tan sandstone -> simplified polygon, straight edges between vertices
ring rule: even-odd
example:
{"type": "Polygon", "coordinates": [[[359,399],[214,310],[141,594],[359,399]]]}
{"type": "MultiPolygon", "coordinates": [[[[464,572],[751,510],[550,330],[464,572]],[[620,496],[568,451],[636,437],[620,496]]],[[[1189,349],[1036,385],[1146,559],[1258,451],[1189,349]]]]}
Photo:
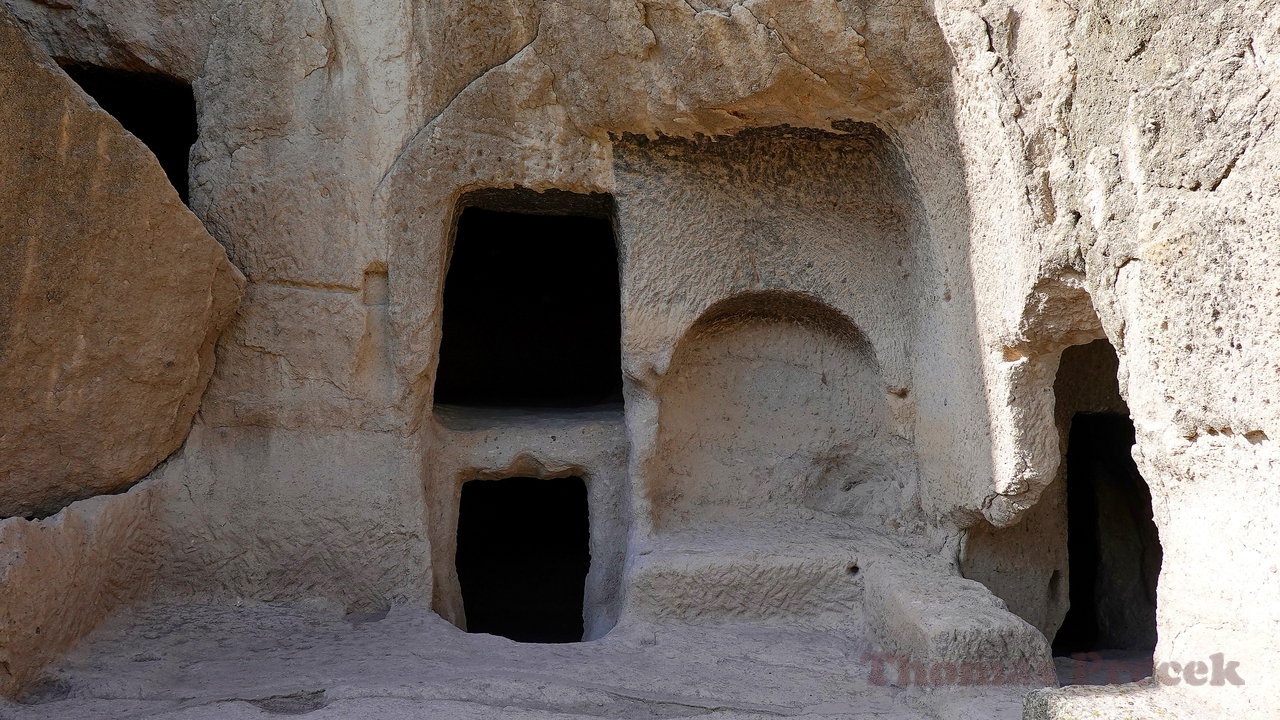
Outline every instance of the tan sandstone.
{"type": "Polygon", "coordinates": [[[90,99],[39,50],[31,48],[11,18],[0,18],[0,117],[6,148],[0,161],[0,224],[5,236],[0,252],[0,400],[0,517],[46,515],[75,500],[126,489],[182,444],[213,369],[214,342],[235,311],[244,282],[223,251],[181,201],[150,152],[90,99]]]}
{"type": "MultiPolygon", "coordinates": [[[[0,131],[44,149],[25,174],[5,173],[4,217],[32,223],[15,237],[126,238],[125,227],[157,226],[153,266],[114,245],[86,244],[71,279],[2,302],[40,317],[53,302],[139,322],[171,302],[155,333],[117,331],[74,313],[42,325],[14,313],[0,331],[47,344],[5,357],[17,399],[1,454],[27,466],[0,495],[19,514],[46,512],[90,494],[120,490],[178,450],[117,507],[143,526],[156,564],[135,611],[119,613],[47,671],[71,696],[21,709],[23,717],[258,717],[283,710],[327,717],[615,717],[1004,718],[1093,717],[1269,717],[1280,710],[1266,681],[1280,673],[1276,535],[1280,532],[1280,179],[1280,5],[1273,0],[926,0],[886,3],[857,0],[281,0],[277,2],[4,0],[39,51],[26,48],[6,24],[5,83],[48,88],[0,107],[0,131]],[[469,207],[567,211],[554,191],[608,201],[620,261],[622,405],[567,413],[460,409],[435,402],[444,294],[459,215],[469,207]],[[1081,690],[999,685],[924,689],[875,683],[864,654],[901,653],[943,669],[980,661],[1045,667],[1070,593],[1064,459],[1073,414],[1128,411],[1137,430],[1132,455],[1150,492],[1161,549],[1153,664],[1224,655],[1241,663],[1244,686],[1117,684],[1081,690]],[[465,632],[454,557],[461,483],[517,476],[540,480],[583,476],[591,503],[591,565],[584,606],[588,642],[544,647],[465,632]],[[135,144],[38,55],[166,75],[192,83],[201,123],[192,158],[191,208],[249,279],[243,307],[219,338],[234,303],[236,274],[135,144]],[[70,377],[102,378],[47,405],[70,377]],[[133,337],[129,348],[89,340],[133,337]]],[[[99,618],[90,595],[67,595],[60,611],[86,633],[99,618]]],[[[6,528],[5,556],[43,552],[39,534],[6,528]]],[[[103,557],[137,558],[117,536],[103,534],[103,557]]],[[[7,259],[18,277],[55,264],[7,259]]]]}

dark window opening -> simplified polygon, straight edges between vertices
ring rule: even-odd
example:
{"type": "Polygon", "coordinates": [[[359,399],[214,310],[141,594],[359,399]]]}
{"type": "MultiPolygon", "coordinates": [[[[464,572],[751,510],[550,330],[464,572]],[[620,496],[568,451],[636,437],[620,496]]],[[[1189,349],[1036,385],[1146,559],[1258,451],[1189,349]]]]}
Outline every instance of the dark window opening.
{"type": "Polygon", "coordinates": [[[1136,436],[1130,417],[1114,411],[1076,414],[1071,422],[1067,452],[1067,493],[1070,608],[1053,644],[1056,655],[1116,650],[1149,655],[1156,645],[1156,593],[1162,553],[1153,516],[1151,494],[1130,453],[1136,436]]]}
{"type": "Polygon", "coordinates": [[[582,641],[584,630],[583,616],[585,580],[590,564],[588,504],[585,481],[577,477],[544,480],[521,477],[493,481],[477,480],[463,484],[459,511],[456,562],[468,632],[500,635],[519,642],[561,643],[582,641]]]}
{"type": "Polygon", "coordinates": [[[144,143],[154,154],[184,203],[189,201],[189,185],[188,168],[190,151],[197,137],[197,115],[193,91],[189,84],[157,73],[130,72],[85,65],[71,65],[64,68],[70,77],[107,112],[117,119],[124,128],[144,143]]]}
{"type": "Polygon", "coordinates": [[[505,201],[465,207],[459,218],[444,291],[442,335],[434,399],[441,404],[490,407],[533,407],[570,408],[621,402],[621,316],[618,259],[607,202],[599,197],[559,193],[516,192],[497,196],[505,201]]]}

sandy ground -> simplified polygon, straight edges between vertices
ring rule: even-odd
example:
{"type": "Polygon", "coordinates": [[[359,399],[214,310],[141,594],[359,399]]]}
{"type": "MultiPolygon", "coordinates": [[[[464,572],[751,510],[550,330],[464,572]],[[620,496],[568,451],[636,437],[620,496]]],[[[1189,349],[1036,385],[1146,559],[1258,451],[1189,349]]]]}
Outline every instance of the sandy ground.
{"type": "Polygon", "coordinates": [[[599,641],[560,645],[520,644],[499,637],[464,633],[425,609],[395,608],[385,615],[344,616],[327,607],[262,605],[183,605],[134,610],[113,618],[46,675],[46,681],[29,693],[26,704],[0,704],[0,718],[102,720],[120,718],[257,718],[306,714],[309,720],[336,718],[690,718],[850,718],[1018,720],[1025,687],[902,688],[869,683],[868,641],[844,634],[752,625],[712,627],[621,625],[599,641]]]}

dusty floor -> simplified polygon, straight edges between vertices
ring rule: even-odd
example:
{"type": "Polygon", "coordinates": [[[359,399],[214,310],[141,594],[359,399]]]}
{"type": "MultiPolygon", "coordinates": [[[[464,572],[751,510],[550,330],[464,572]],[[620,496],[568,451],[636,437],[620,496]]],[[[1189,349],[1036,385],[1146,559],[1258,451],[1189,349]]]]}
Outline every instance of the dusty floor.
{"type": "Polygon", "coordinates": [[[717,628],[621,626],[600,641],[563,645],[521,645],[496,636],[467,634],[424,609],[394,608],[387,615],[342,616],[327,608],[191,605],[139,610],[111,619],[58,666],[25,705],[0,704],[0,718],[44,718],[254,718],[305,714],[317,720],[324,718],[766,718],[1020,719],[1023,689],[1011,687],[908,689],[870,684],[866,639],[745,624],[717,628]]]}

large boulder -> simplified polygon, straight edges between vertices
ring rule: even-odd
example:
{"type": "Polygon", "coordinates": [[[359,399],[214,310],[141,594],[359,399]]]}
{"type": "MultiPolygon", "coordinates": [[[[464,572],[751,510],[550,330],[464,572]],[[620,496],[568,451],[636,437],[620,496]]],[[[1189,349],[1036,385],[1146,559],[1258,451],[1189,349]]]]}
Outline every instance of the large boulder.
{"type": "Polygon", "coordinates": [[[182,444],[212,370],[214,342],[237,308],[245,281],[222,249],[181,201],[151,152],[78,88],[43,52],[30,46],[8,12],[0,8],[0,122],[4,139],[0,156],[0,413],[0,517],[46,515],[77,499],[125,490],[182,444]]]}

